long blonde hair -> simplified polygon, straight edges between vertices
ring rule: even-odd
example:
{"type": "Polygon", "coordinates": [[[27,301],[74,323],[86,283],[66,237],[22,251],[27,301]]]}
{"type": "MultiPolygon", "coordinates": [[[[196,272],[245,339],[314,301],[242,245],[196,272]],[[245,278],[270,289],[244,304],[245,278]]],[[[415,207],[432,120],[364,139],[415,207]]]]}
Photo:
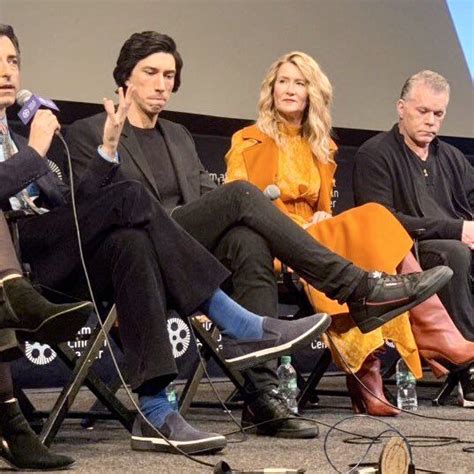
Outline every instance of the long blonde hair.
{"type": "Polygon", "coordinates": [[[309,142],[312,152],[319,161],[326,163],[333,160],[330,151],[331,120],[330,109],[332,101],[332,87],[329,80],[315,60],[310,56],[302,52],[295,51],[284,55],[272,64],[261,85],[260,96],[258,107],[258,116],[256,124],[259,129],[274,140],[278,146],[285,146],[278,126],[285,121],[276,109],[273,98],[274,86],[279,68],[285,63],[290,63],[298,67],[306,81],[308,96],[308,104],[304,113],[301,134],[309,142]]]}

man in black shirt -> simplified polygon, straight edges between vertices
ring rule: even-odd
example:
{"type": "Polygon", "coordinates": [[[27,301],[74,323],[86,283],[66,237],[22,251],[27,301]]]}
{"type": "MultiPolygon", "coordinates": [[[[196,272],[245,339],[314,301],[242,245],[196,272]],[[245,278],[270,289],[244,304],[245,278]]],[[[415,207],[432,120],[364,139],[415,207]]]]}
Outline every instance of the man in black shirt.
{"type": "MultiPolygon", "coordinates": [[[[132,101],[120,140],[116,162],[117,172],[129,179],[140,181],[152,195],[164,205],[178,224],[221,261],[232,271],[231,286],[232,297],[247,309],[262,315],[277,316],[277,295],[273,264],[275,256],[296,271],[312,285],[342,303],[347,301],[352,317],[363,331],[373,330],[374,326],[363,327],[357,317],[382,307],[368,296],[368,287],[373,288],[369,274],[320,245],[306,232],[281,213],[256,187],[246,182],[234,182],[217,188],[201,164],[190,134],[183,126],[158,117],[170,98],[179,88],[183,63],[172,37],[155,32],[134,33],[123,45],[113,74],[118,87],[134,87],[132,101]]],[[[285,402],[276,390],[278,383],[274,364],[256,367],[246,373],[251,381],[249,390],[254,392],[244,411],[243,419],[246,424],[276,420],[261,427],[259,431],[274,436],[298,438],[312,438],[318,434],[313,425],[293,417],[285,402]]],[[[97,160],[97,150],[105,115],[99,115],[79,121],[70,127],[67,137],[74,162],[74,171],[80,178],[93,160],[97,160]]],[[[382,277],[385,289],[399,287],[400,281],[394,282],[392,277],[382,277]]],[[[383,310],[385,316],[394,317],[394,312],[383,310]]],[[[392,298],[391,304],[398,307],[397,298],[392,298]]]]}
{"type": "MultiPolygon", "coordinates": [[[[421,268],[427,268],[441,264],[449,266],[454,270],[453,279],[438,293],[457,327],[466,339],[474,342],[474,313],[472,301],[472,289],[471,264],[474,245],[474,168],[459,150],[437,138],[440,128],[445,117],[449,99],[449,85],[443,77],[431,71],[422,71],[409,78],[403,87],[397,106],[399,121],[389,132],[379,134],[366,142],[357,153],[353,180],[356,204],[360,205],[370,202],[378,202],[391,210],[410,233],[419,237],[419,252],[421,268]]],[[[467,369],[465,387],[467,390],[470,375],[467,369]]],[[[471,381],[470,391],[474,392],[471,381]]]]}

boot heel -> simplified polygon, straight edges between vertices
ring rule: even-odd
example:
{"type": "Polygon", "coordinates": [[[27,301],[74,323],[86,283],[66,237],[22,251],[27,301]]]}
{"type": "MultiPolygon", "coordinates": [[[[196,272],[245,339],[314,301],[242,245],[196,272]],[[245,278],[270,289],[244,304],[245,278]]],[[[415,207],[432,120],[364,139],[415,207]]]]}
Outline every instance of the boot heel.
{"type": "Polygon", "coordinates": [[[351,396],[351,400],[353,412],[356,414],[363,414],[367,413],[367,409],[363,401],[359,399],[356,399],[351,396]]]}
{"type": "Polygon", "coordinates": [[[449,370],[439,362],[436,358],[440,354],[434,353],[436,352],[420,350],[420,354],[427,362],[430,366],[436,378],[440,378],[448,374],[449,370]]]}

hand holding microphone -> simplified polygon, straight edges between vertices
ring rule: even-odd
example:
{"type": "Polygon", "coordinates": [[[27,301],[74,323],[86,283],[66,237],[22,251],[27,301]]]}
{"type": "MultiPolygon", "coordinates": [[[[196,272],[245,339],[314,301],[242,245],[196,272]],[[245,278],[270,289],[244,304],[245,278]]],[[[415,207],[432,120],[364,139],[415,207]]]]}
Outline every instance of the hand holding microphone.
{"type": "Polygon", "coordinates": [[[55,115],[49,110],[38,110],[31,124],[29,139],[28,141],[28,145],[36,150],[41,157],[45,157],[51,145],[54,134],[60,130],[60,125],[55,115]]]}
{"type": "Polygon", "coordinates": [[[16,96],[16,101],[22,108],[18,115],[22,122],[26,125],[32,120],[28,145],[35,149],[41,157],[45,157],[50,147],[54,134],[59,132],[61,128],[56,116],[48,109],[59,110],[52,100],[42,98],[31,93],[30,91],[24,89],[19,91],[16,96]],[[46,107],[46,109],[40,109],[40,107],[46,107]]]}

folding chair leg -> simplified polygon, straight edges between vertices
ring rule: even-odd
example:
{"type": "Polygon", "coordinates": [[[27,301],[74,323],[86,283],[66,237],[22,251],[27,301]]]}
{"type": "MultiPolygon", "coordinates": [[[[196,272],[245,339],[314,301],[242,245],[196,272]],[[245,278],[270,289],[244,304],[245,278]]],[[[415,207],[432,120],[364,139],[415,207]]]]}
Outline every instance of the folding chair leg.
{"type": "MultiPolygon", "coordinates": [[[[133,424],[134,415],[117,399],[107,386],[90,369],[103,345],[105,336],[99,325],[91,336],[90,342],[82,355],[78,358],[73,350],[66,344],[61,344],[58,349],[58,354],[67,365],[73,369],[73,376],[69,383],[65,386],[56,402],[54,407],[40,434],[40,439],[44,444],[49,445],[56,435],[68,411],[73,404],[79,390],[84,383],[117,417],[124,427],[130,431],[133,424]]],[[[108,333],[116,318],[115,309],[112,309],[103,324],[105,333],[108,333]]]]}
{"type": "MultiPolygon", "coordinates": [[[[218,332],[215,327],[210,333],[197,318],[190,318],[191,323],[197,338],[201,341],[202,347],[201,351],[203,361],[206,365],[212,357],[224,373],[230,380],[241,394],[244,400],[247,396],[246,386],[249,382],[245,374],[233,368],[229,368],[225,361],[221,356],[216,345],[216,339],[218,332]]],[[[204,369],[198,359],[195,365],[194,372],[192,378],[188,380],[180,398],[180,411],[183,415],[187,412],[197,391],[200,382],[205,373],[204,369]]]]}
{"type": "MultiPolygon", "coordinates": [[[[81,422],[81,426],[84,428],[92,428],[97,420],[98,417],[91,414],[101,412],[105,407],[104,403],[100,400],[101,396],[97,395],[97,400],[93,403],[89,409],[90,415],[85,416],[81,422]]],[[[115,395],[122,386],[123,386],[121,381],[118,377],[114,380],[108,384],[108,388],[111,393],[115,395]]]]}
{"type": "MultiPolygon", "coordinates": [[[[188,379],[183,390],[179,399],[179,410],[181,415],[185,416],[190,408],[192,401],[197,392],[200,383],[205,374],[205,372],[199,358],[198,358],[193,367],[191,371],[194,375],[188,379]]],[[[203,350],[201,355],[203,363],[207,364],[210,358],[208,351],[203,350]]]]}
{"type": "Polygon", "coordinates": [[[441,390],[440,390],[432,401],[432,406],[439,406],[444,405],[447,399],[459,382],[459,373],[450,373],[442,386],[441,390]]]}
{"type": "Polygon", "coordinates": [[[317,363],[315,367],[306,381],[302,390],[299,396],[298,403],[298,407],[301,411],[304,408],[307,402],[314,393],[316,387],[319,383],[325,372],[329,366],[332,360],[331,353],[329,349],[325,349],[323,353],[317,363]]]}

